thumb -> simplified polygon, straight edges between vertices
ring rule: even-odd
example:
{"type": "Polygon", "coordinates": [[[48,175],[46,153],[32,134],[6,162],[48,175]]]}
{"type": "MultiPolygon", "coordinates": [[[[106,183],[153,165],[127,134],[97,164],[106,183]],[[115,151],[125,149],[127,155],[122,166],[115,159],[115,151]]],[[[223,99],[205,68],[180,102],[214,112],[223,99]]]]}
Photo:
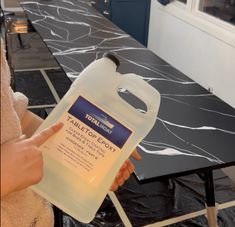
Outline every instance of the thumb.
{"type": "Polygon", "coordinates": [[[29,140],[29,142],[33,144],[34,145],[39,146],[45,142],[52,136],[58,132],[63,126],[63,123],[61,122],[59,122],[43,130],[37,134],[32,136],[29,140]]]}

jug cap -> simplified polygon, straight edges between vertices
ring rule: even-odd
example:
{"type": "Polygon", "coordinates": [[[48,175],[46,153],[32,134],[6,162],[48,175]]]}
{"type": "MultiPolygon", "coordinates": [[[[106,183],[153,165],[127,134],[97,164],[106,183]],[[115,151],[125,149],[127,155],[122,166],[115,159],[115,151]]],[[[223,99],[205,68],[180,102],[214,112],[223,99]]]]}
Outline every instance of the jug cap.
{"type": "Polygon", "coordinates": [[[105,52],[103,55],[103,57],[109,58],[111,60],[116,64],[117,68],[119,67],[120,63],[118,59],[115,55],[108,52],[105,52]]]}

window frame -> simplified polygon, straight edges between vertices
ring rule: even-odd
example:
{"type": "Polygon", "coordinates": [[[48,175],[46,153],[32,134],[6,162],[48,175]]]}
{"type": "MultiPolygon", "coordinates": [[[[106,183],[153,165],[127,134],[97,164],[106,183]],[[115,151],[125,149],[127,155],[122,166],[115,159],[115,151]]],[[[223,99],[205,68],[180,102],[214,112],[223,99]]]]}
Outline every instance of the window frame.
{"type": "Polygon", "coordinates": [[[170,2],[167,6],[163,6],[159,4],[159,8],[164,11],[176,17],[185,22],[190,24],[195,27],[207,33],[228,44],[234,47],[235,47],[235,26],[229,23],[200,10],[199,8],[200,4],[200,0],[187,0],[186,4],[176,0],[177,1],[170,2]]]}

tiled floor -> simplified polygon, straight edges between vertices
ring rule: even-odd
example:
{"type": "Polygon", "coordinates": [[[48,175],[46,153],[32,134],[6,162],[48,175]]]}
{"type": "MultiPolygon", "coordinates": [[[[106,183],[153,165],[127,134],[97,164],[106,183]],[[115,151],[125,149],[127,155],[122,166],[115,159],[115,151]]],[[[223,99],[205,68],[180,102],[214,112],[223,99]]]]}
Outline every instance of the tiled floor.
{"type": "MultiPolygon", "coordinates": [[[[202,227],[206,226],[206,219],[204,215],[176,223],[172,222],[155,224],[156,222],[182,215],[204,209],[204,189],[203,182],[195,175],[191,175],[186,177],[177,179],[155,182],[143,185],[139,185],[133,176],[116,194],[120,202],[133,226],[145,226],[151,223],[155,223],[153,226],[161,226],[165,225],[173,227],[178,226],[195,226],[202,227]]],[[[46,110],[55,106],[63,96],[71,85],[71,81],[59,67],[53,59],[45,46],[37,35],[29,35],[22,36],[24,43],[28,45],[29,49],[20,49],[16,39],[14,45],[14,54],[15,78],[16,90],[23,92],[29,97],[29,108],[43,118],[47,115],[46,110]]],[[[215,175],[215,189],[217,202],[223,205],[235,200],[235,187],[227,177],[219,170],[215,175]]],[[[124,226],[115,208],[107,197],[94,221],[89,226],[111,226],[124,226]]],[[[218,214],[220,226],[226,226],[231,227],[235,226],[235,205],[233,207],[219,210],[218,214]]],[[[65,227],[71,227],[88,226],[78,222],[64,214],[63,221],[65,227]]]]}
{"type": "Polygon", "coordinates": [[[57,63],[37,33],[30,33],[28,34],[21,34],[22,41],[25,48],[22,48],[16,35],[13,36],[13,50],[12,55],[14,70],[15,89],[25,94],[29,99],[29,109],[38,114],[42,117],[46,117],[45,108],[53,108],[60,100],[69,88],[71,84],[71,81],[66,75],[59,67],[57,63]]]}
{"type": "Polygon", "coordinates": [[[46,69],[42,69],[38,70],[16,71],[15,74],[15,80],[16,90],[21,92],[25,94],[29,99],[29,108],[45,105],[55,106],[60,100],[69,88],[71,84],[70,80],[61,69],[52,69],[44,70],[46,69]]]}
{"type": "Polygon", "coordinates": [[[17,34],[13,35],[13,63],[16,70],[31,69],[44,68],[42,69],[49,68],[58,68],[58,64],[57,63],[52,56],[46,46],[41,40],[41,39],[37,33],[34,32],[26,34],[22,34],[20,35],[22,39],[24,48],[21,48],[17,34]]]}
{"type": "Polygon", "coordinates": [[[56,102],[56,101],[48,85],[41,72],[42,71],[37,71],[33,70],[35,71],[30,71],[16,72],[15,75],[16,90],[21,92],[25,94],[29,99],[29,105],[31,106],[35,106],[48,104],[49,105],[54,104],[55,106],[56,102]],[[25,87],[26,83],[29,86],[25,87]]]}

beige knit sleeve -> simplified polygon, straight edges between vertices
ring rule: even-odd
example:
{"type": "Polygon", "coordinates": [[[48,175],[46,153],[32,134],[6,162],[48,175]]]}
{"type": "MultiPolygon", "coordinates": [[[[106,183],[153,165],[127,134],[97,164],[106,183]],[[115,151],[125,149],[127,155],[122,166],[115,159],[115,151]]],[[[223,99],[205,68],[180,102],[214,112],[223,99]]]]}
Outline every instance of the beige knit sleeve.
{"type": "Polygon", "coordinates": [[[17,92],[13,93],[14,108],[19,118],[20,119],[21,119],[23,115],[27,108],[28,104],[28,98],[26,96],[19,92],[17,92]]]}
{"type": "MultiPolygon", "coordinates": [[[[0,38],[1,44],[1,53],[0,51],[1,56],[0,60],[1,66],[1,100],[6,106],[10,106],[13,105],[14,110],[13,110],[11,106],[9,111],[10,111],[7,115],[11,115],[13,111],[15,110],[19,118],[20,120],[27,108],[28,102],[28,100],[26,96],[21,93],[18,92],[14,93],[11,88],[10,85],[10,79],[11,75],[10,74],[10,70],[7,61],[6,61],[4,44],[2,38],[0,38]]],[[[5,111],[4,109],[3,112],[5,111]]]]}

